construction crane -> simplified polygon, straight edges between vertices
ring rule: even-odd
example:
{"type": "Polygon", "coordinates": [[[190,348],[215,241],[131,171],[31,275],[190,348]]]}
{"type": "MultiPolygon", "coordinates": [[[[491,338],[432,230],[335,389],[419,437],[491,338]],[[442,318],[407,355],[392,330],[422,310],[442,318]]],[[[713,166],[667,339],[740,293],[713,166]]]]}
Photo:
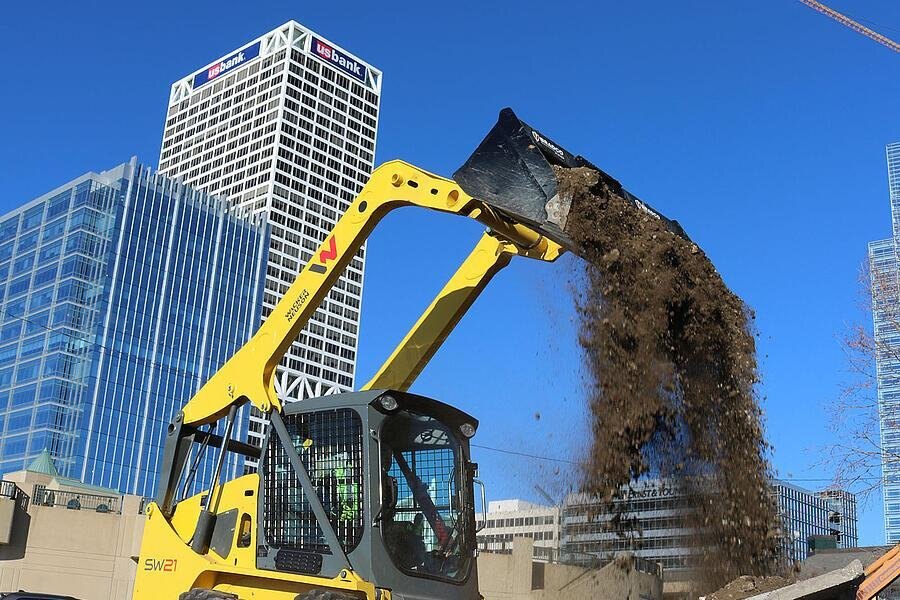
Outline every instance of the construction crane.
{"type": "Polygon", "coordinates": [[[802,3],[808,6],[871,39],[887,47],[896,52],[900,52],[900,44],[866,27],[860,23],[841,13],[815,0],[798,0],[802,3]]]}

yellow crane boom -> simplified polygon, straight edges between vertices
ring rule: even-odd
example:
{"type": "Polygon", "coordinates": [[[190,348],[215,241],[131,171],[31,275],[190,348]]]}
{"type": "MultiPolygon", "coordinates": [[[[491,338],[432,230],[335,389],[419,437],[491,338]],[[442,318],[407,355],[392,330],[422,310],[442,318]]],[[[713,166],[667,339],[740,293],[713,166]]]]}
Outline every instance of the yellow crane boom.
{"type": "Polygon", "coordinates": [[[876,32],[845,15],[815,0],[799,0],[800,2],[829,17],[865,36],[887,47],[896,52],[900,52],[900,44],[881,34],[876,32]]]}

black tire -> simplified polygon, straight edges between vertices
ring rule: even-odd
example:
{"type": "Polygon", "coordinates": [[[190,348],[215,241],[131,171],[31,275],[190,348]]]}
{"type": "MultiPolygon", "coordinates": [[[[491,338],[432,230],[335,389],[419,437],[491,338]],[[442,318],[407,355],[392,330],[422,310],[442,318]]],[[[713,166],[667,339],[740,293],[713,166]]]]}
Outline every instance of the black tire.
{"type": "Polygon", "coordinates": [[[313,589],[296,596],[295,600],[359,600],[364,597],[337,590],[317,589],[313,589]]]}
{"type": "Polygon", "coordinates": [[[197,589],[193,589],[179,595],[179,600],[239,600],[237,595],[213,590],[197,589]]]}

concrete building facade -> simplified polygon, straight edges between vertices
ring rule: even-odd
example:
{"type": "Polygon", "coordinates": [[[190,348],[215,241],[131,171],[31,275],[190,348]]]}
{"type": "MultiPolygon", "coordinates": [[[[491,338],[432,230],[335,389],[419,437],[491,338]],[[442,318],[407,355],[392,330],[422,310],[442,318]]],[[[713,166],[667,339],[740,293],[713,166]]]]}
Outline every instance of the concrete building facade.
{"type": "Polygon", "coordinates": [[[487,513],[483,515],[485,527],[478,535],[477,541],[479,550],[493,553],[508,554],[513,551],[513,538],[527,538],[532,540],[535,558],[542,560],[556,560],[559,554],[560,534],[560,507],[552,507],[535,504],[518,499],[490,501],[487,513]]]}
{"type": "MultiPolygon", "coordinates": [[[[141,514],[142,498],[134,496],[121,496],[54,475],[48,458],[45,466],[6,475],[0,487],[0,593],[15,590],[74,596],[82,600],[120,600],[131,597],[145,517],[141,514]]],[[[585,598],[639,598],[649,600],[663,600],[663,573],[660,566],[623,555],[616,562],[600,566],[573,566],[535,560],[531,537],[516,538],[514,549],[507,553],[481,552],[478,557],[479,591],[486,600],[581,600],[585,598]]]]}
{"type": "MultiPolygon", "coordinates": [[[[250,337],[258,324],[268,237],[265,223],[237,217],[226,202],[150,171],[133,160],[111,170],[82,176],[0,218],[0,473],[19,470],[47,449],[63,476],[138,495],[151,495],[156,487],[163,434],[169,421],[208,377],[250,337]]],[[[227,471],[233,477],[243,466],[232,462],[227,471]]],[[[238,431],[247,431],[247,419],[238,424],[238,431]]]]}
{"type": "Polygon", "coordinates": [[[882,452],[882,465],[885,542],[891,544],[900,542],[900,292],[898,276],[900,241],[900,141],[888,145],[886,149],[888,172],[888,180],[892,227],[892,236],[886,239],[870,242],[868,246],[868,254],[874,327],[878,409],[882,452]]]}
{"type": "Polygon", "coordinates": [[[548,563],[533,559],[532,539],[527,537],[516,538],[513,550],[507,553],[482,552],[478,558],[479,590],[485,600],[583,600],[587,598],[663,600],[663,571],[656,565],[628,556],[621,556],[620,560],[604,565],[582,566],[548,563]]]}
{"type": "MultiPolygon", "coordinates": [[[[262,319],[267,316],[368,179],[373,167],[382,82],[382,72],[330,41],[291,20],[173,83],[169,97],[159,166],[160,171],[206,191],[228,197],[239,210],[264,217],[272,226],[262,306],[262,319]]],[[[276,391],[286,402],[351,390],[354,382],[365,252],[363,247],[285,356],[276,374],[276,391]]],[[[266,422],[255,409],[251,411],[250,442],[261,446],[266,422]]]]}
{"type": "Polygon", "coordinates": [[[83,600],[119,600],[131,598],[142,534],[146,518],[142,513],[142,497],[124,495],[59,476],[48,456],[26,470],[6,474],[0,487],[0,593],[22,590],[30,592],[71,596],[83,600]]]}

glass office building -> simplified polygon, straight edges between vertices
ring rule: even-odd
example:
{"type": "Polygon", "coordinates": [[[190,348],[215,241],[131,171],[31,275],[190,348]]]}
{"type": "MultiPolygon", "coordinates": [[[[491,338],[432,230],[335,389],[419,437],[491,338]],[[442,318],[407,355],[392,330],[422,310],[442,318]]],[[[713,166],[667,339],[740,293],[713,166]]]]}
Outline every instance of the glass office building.
{"type": "Polygon", "coordinates": [[[829,536],[834,537],[838,548],[852,548],[858,546],[856,498],[854,494],[837,489],[814,492],[776,479],[772,486],[772,492],[776,500],[782,524],[781,546],[782,554],[789,564],[808,558],[810,538],[814,536],[829,536]]]}
{"type": "Polygon", "coordinates": [[[898,290],[898,248],[900,244],[900,142],[887,145],[887,161],[892,223],[892,237],[869,243],[868,250],[876,355],[877,392],[882,452],[882,464],[885,542],[891,545],[900,542],[900,297],[898,290]]]}
{"type": "MultiPolygon", "coordinates": [[[[562,508],[560,555],[565,562],[588,564],[591,559],[598,558],[603,562],[611,561],[617,552],[627,551],[663,567],[668,581],[690,580],[698,564],[698,555],[706,549],[698,546],[700,539],[693,528],[691,499],[673,481],[647,479],[622,490],[611,509],[595,498],[582,494],[568,495],[562,508]],[[623,533],[612,525],[614,516],[630,524],[623,533]]],[[[782,558],[789,564],[807,558],[809,536],[833,536],[839,548],[856,547],[858,543],[856,499],[853,494],[840,490],[810,491],[779,480],[772,480],[770,493],[777,504],[782,533],[780,542],[782,558]]]]}
{"type": "Polygon", "coordinates": [[[680,581],[690,579],[698,551],[695,532],[690,528],[691,509],[688,498],[677,486],[666,480],[648,479],[623,488],[611,508],[595,497],[583,494],[570,494],[562,506],[560,554],[564,562],[571,564],[591,564],[598,559],[603,563],[611,561],[617,552],[630,551],[636,556],[663,566],[667,581],[680,581]],[[621,533],[613,523],[614,518],[621,518],[634,525],[621,533]]]}
{"type": "MultiPolygon", "coordinates": [[[[258,323],[268,241],[267,225],[235,216],[226,202],[145,169],[134,160],[102,173],[88,173],[0,218],[0,474],[21,469],[47,448],[62,475],[127,493],[152,495],[156,484],[164,427],[201,384],[251,336],[258,323]]],[[[229,475],[240,474],[243,465],[231,464],[229,475]]],[[[242,435],[246,435],[247,417],[240,424],[242,435]]]]}
{"type": "Polygon", "coordinates": [[[829,489],[815,492],[816,496],[825,501],[828,508],[829,522],[829,535],[837,536],[838,548],[851,548],[858,547],[858,523],[856,495],[842,489],[829,489]]]}

